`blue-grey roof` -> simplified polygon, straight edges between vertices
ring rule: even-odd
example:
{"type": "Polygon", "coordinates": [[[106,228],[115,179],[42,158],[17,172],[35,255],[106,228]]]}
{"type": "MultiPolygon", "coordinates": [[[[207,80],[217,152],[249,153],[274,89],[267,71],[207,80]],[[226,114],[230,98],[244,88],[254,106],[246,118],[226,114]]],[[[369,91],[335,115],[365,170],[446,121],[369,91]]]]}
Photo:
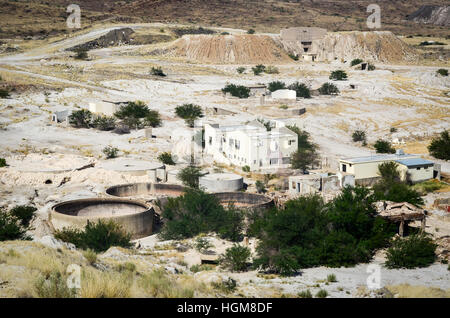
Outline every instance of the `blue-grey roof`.
{"type": "Polygon", "coordinates": [[[428,166],[433,166],[434,164],[433,162],[425,159],[419,158],[414,158],[410,159],[396,160],[396,162],[405,166],[409,167],[428,166]]]}
{"type": "Polygon", "coordinates": [[[343,158],[340,160],[352,163],[357,163],[370,162],[376,161],[397,160],[405,160],[413,157],[417,157],[419,155],[407,154],[400,155],[394,154],[378,154],[374,155],[361,157],[343,158]]]}

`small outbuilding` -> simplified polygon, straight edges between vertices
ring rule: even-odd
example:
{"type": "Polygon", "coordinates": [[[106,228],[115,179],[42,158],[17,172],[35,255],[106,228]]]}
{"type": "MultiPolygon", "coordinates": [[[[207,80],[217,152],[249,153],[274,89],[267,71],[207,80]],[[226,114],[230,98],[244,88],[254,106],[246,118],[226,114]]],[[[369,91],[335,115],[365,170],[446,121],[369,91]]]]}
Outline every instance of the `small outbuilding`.
{"type": "Polygon", "coordinates": [[[273,91],[271,95],[272,99],[277,100],[296,100],[297,96],[296,97],[296,92],[295,90],[283,89],[273,91]]]}

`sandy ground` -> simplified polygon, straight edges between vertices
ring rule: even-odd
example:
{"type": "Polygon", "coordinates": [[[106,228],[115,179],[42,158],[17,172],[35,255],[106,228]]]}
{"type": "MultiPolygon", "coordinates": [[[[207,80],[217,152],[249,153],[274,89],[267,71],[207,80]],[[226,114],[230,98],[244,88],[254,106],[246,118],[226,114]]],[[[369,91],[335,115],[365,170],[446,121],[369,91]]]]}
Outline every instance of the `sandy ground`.
{"type": "MultiPolygon", "coordinates": [[[[179,60],[145,56],[140,47],[109,48],[90,51],[91,61],[75,61],[64,49],[104,34],[112,28],[107,27],[21,54],[0,57],[0,73],[3,78],[18,76],[57,85],[62,82],[70,87],[40,92],[12,93],[11,99],[0,99],[0,157],[5,158],[10,167],[0,168],[0,206],[33,203],[39,207],[39,220],[35,235],[40,236],[50,233],[44,224],[50,207],[57,202],[70,199],[103,196],[106,188],[113,185],[134,182],[147,182],[148,178],[100,168],[105,159],[101,149],[109,145],[120,148],[120,158],[155,162],[160,152],[186,149],[183,137],[189,133],[183,121],[174,115],[175,106],[185,103],[196,103],[204,107],[218,107],[233,111],[237,115],[217,116],[206,116],[202,122],[236,124],[262,117],[273,119],[291,117],[289,110],[306,107],[306,114],[296,118],[298,126],[308,131],[319,146],[324,164],[336,169],[338,157],[370,155],[374,150],[352,142],[351,135],[355,129],[366,129],[369,145],[381,138],[392,140],[397,137],[407,142],[400,148],[411,149],[429,159],[426,148],[431,137],[450,126],[449,98],[450,78],[436,76],[436,67],[385,65],[377,64],[377,70],[372,72],[357,71],[338,61],[331,63],[297,63],[278,65],[281,74],[256,76],[248,73],[252,65],[245,65],[247,73],[239,76],[235,70],[239,65],[218,65],[191,63],[179,60]],[[50,123],[51,112],[67,109],[86,108],[90,102],[98,102],[102,100],[118,101],[141,100],[160,112],[163,119],[163,127],[153,129],[154,138],[146,138],[143,130],[121,135],[89,129],[75,129],[62,124],[50,123]],[[260,107],[259,96],[243,100],[224,97],[219,90],[229,83],[246,85],[281,80],[289,84],[296,81],[304,82],[315,88],[328,81],[329,72],[336,69],[344,69],[349,75],[349,80],[335,83],[342,92],[338,97],[316,96],[311,99],[299,101],[285,110],[278,108],[283,103],[260,107]],[[149,75],[151,66],[162,66],[168,76],[161,81],[149,75]],[[95,163],[95,167],[77,171],[81,167],[89,163],[95,163]],[[397,133],[390,133],[390,127],[397,127],[397,133]],[[350,84],[357,84],[356,90],[350,89],[350,84]]],[[[247,295],[265,296],[258,288],[268,285],[283,292],[292,294],[315,284],[330,273],[335,273],[339,281],[330,285],[319,284],[334,296],[345,297],[367,279],[366,264],[354,268],[336,269],[317,268],[305,270],[301,276],[289,279],[263,279],[254,272],[243,274],[229,274],[248,284],[247,295]]],[[[426,269],[406,271],[382,270],[383,284],[407,283],[449,289],[450,281],[446,265],[437,264],[426,269]]],[[[439,236],[450,235],[449,221],[433,215],[428,224],[429,231],[439,236]]],[[[186,254],[186,263],[197,263],[199,255],[186,254]]],[[[432,159],[441,164],[443,172],[450,173],[450,163],[432,159]]],[[[217,242],[217,252],[224,250],[224,242],[217,242]]],[[[149,238],[149,247],[155,239],[149,238]]]]}

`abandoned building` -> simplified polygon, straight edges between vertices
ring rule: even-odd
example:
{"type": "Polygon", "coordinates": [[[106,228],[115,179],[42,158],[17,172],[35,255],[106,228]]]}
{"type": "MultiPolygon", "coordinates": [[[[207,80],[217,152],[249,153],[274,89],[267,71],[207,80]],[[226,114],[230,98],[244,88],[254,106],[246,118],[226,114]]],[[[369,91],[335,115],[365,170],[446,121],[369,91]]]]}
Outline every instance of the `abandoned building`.
{"type": "Polygon", "coordinates": [[[124,103],[119,102],[119,103],[104,101],[100,101],[102,102],[89,103],[89,111],[90,111],[95,114],[100,114],[108,116],[113,116],[115,112],[117,112],[124,103]]]}
{"type": "Polygon", "coordinates": [[[415,206],[407,202],[403,202],[399,203],[390,201],[380,201],[376,203],[377,211],[381,217],[395,223],[399,223],[399,235],[402,236],[407,233],[408,229],[408,223],[416,221],[421,221],[421,230],[425,230],[426,224],[426,211],[415,206]]]}
{"type": "Polygon", "coordinates": [[[337,174],[333,174],[321,172],[310,172],[310,174],[303,175],[289,176],[289,192],[292,196],[313,194],[320,193],[328,193],[337,191],[343,187],[348,186],[354,186],[355,184],[354,177],[351,175],[338,172],[337,174]]]}
{"type": "Polygon", "coordinates": [[[65,110],[63,111],[58,111],[53,113],[51,119],[52,122],[59,123],[65,123],[67,124],[69,120],[69,116],[73,113],[72,112],[71,110],[65,110]]]}
{"type": "Polygon", "coordinates": [[[327,30],[325,29],[314,27],[295,27],[293,28],[284,29],[280,31],[281,40],[284,42],[293,50],[295,55],[302,57],[303,60],[313,62],[317,60],[316,41],[321,40],[327,35],[327,30]]]}
{"type": "Polygon", "coordinates": [[[297,134],[285,127],[274,127],[269,132],[264,125],[257,121],[253,121],[245,124],[229,126],[221,126],[218,124],[205,124],[205,148],[204,153],[211,156],[218,162],[240,166],[248,166],[253,170],[257,170],[289,167],[291,154],[297,150],[297,144],[298,138],[297,134]]]}
{"type": "Polygon", "coordinates": [[[440,168],[439,164],[435,166],[433,162],[423,159],[419,155],[409,154],[405,154],[402,150],[397,150],[396,154],[381,154],[364,157],[348,158],[339,159],[339,168],[340,172],[346,173],[354,175],[356,183],[362,185],[371,185],[379,179],[378,168],[379,165],[387,162],[395,162],[398,164],[398,168],[402,181],[407,181],[413,183],[415,183],[439,177],[440,168]]]}

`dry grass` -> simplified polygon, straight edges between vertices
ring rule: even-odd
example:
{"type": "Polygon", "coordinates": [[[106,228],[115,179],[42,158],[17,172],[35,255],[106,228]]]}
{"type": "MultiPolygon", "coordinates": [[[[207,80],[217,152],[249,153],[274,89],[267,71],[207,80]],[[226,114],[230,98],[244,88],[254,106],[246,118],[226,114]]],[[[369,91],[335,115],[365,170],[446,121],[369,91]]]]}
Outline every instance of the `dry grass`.
{"type": "Polygon", "coordinates": [[[408,284],[402,284],[400,285],[386,286],[386,288],[394,294],[398,294],[400,298],[450,298],[450,289],[444,290],[438,288],[422,286],[412,286],[408,284]]]}

